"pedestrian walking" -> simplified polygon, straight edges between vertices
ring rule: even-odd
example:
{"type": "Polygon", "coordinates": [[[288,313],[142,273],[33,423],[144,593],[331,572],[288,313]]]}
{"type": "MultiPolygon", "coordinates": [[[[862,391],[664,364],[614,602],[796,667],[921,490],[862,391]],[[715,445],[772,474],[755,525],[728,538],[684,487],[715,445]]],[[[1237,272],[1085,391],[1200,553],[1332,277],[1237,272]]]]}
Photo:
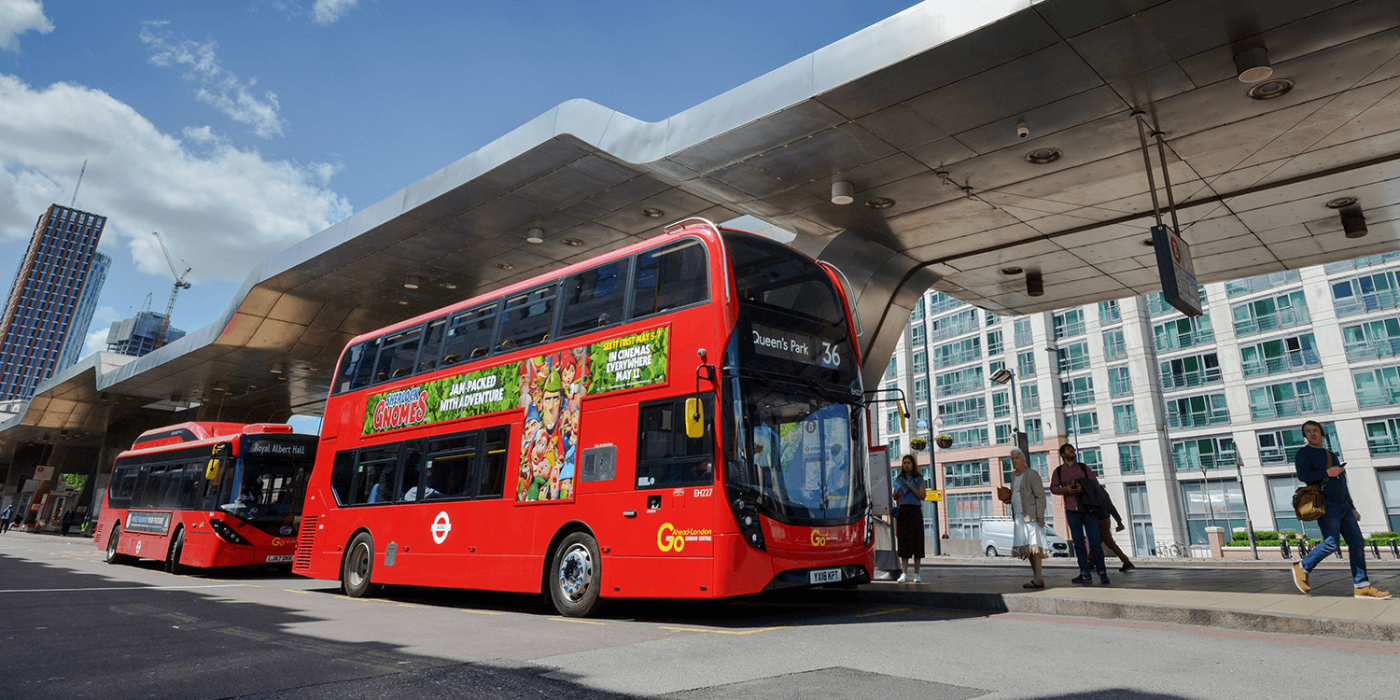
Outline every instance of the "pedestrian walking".
{"type": "Polygon", "coordinates": [[[1077,452],[1072,444],[1067,443],[1060,446],[1059,451],[1062,463],[1052,474],[1050,491],[1063,498],[1080,572],[1071,582],[1078,584],[1092,583],[1091,571],[1097,571],[1101,584],[1108,585],[1110,581],[1107,574],[1098,525],[1098,513],[1092,509],[1099,504],[1091,502],[1091,497],[1102,497],[1104,493],[1091,469],[1077,461],[1077,452]]]}
{"type": "Polygon", "coordinates": [[[72,510],[68,510],[63,515],[60,522],[60,534],[65,537],[68,536],[70,530],[74,522],[74,514],[72,510]]]}
{"type": "Polygon", "coordinates": [[[1136,568],[1127,555],[1115,541],[1112,534],[1115,530],[1110,523],[1110,519],[1116,521],[1116,530],[1120,532],[1124,530],[1125,526],[1118,511],[1110,499],[1107,499],[1107,511],[1098,521],[1098,526],[1100,538],[1106,556],[1108,551],[1112,551],[1121,561],[1120,572],[1126,572],[1136,568]]]}
{"type": "Polygon", "coordinates": [[[0,534],[8,532],[11,526],[14,515],[14,509],[12,505],[7,505],[3,511],[0,511],[0,534]]]}
{"type": "Polygon", "coordinates": [[[1046,501],[1043,482],[1038,472],[1027,468],[1027,456],[1018,448],[1013,448],[1010,457],[1014,475],[1007,499],[1012,508],[1013,531],[1013,544],[1012,553],[1015,558],[1029,560],[1033,571],[1033,578],[1030,582],[1023,584],[1023,588],[1045,588],[1042,572],[1042,559],[1052,553],[1045,531],[1045,515],[1046,501]]]}
{"type": "Polygon", "coordinates": [[[894,482],[893,494],[898,510],[896,518],[898,555],[900,559],[902,572],[897,583],[920,583],[920,561],[925,555],[925,547],[921,504],[925,496],[924,481],[918,469],[914,455],[908,454],[901,459],[901,472],[894,482]],[[912,575],[909,566],[910,557],[913,561],[912,575]]]}
{"type": "Polygon", "coordinates": [[[1340,548],[1340,541],[1344,538],[1347,546],[1354,588],[1354,598],[1374,600],[1384,600],[1392,597],[1389,592],[1379,590],[1370,583],[1367,575],[1364,539],[1359,526],[1359,513],[1356,509],[1349,490],[1345,466],[1339,455],[1324,447],[1323,429],[1320,423],[1310,420],[1303,424],[1302,430],[1307,444],[1300,449],[1295,460],[1296,477],[1307,485],[1321,484],[1325,511],[1317,522],[1323,536],[1321,543],[1291,567],[1295,585],[1304,594],[1310,593],[1309,574],[1320,562],[1340,548]]]}

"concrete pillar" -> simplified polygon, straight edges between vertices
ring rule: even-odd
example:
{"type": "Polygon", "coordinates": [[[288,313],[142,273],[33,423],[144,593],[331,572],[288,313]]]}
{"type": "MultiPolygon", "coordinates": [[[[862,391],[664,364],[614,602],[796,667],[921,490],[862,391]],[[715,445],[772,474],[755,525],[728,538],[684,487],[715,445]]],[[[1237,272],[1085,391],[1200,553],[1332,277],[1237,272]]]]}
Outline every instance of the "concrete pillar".
{"type": "Polygon", "coordinates": [[[1212,558],[1224,558],[1224,553],[1223,549],[1225,542],[1225,528],[1221,527],[1207,527],[1206,531],[1209,543],[1212,558]]]}

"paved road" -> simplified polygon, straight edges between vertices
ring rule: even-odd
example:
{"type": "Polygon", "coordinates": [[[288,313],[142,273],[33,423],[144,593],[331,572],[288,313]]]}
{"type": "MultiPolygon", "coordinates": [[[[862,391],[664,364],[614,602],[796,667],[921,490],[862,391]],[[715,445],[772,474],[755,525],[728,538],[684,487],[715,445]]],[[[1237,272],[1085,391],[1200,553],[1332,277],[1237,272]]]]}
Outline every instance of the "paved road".
{"type": "Polygon", "coordinates": [[[383,600],[346,599],[330,584],[275,572],[218,572],[214,577],[172,577],[155,565],[107,566],[88,541],[11,533],[0,537],[0,699],[47,700],[241,697],[310,700],[349,698],[625,698],[662,696],[682,700],[733,698],[990,698],[1289,698],[1314,696],[1343,685],[1347,699],[1393,698],[1394,669],[1400,666],[1400,645],[1283,636],[1169,625],[1016,614],[986,616],[860,604],[853,597],[799,594],[716,603],[635,602],[610,605],[598,620],[570,620],[558,617],[536,597],[393,588],[383,600]]]}

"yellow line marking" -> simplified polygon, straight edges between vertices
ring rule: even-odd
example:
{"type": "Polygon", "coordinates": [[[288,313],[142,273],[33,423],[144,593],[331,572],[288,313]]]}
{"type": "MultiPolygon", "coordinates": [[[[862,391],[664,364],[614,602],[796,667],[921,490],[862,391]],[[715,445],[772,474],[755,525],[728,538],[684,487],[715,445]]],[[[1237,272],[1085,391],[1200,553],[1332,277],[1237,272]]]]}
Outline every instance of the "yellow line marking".
{"type": "Polygon", "coordinates": [[[291,592],[301,594],[309,594],[308,591],[293,589],[282,589],[287,592],[291,592]]]}
{"type": "Polygon", "coordinates": [[[745,635],[788,628],[792,626],[779,626],[740,631],[728,630],[718,630],[699,628],[664,626],[659,626],[658,629],[680,631],[721,634],[734,635],[745,635]]]}
{"type": "Polygon", "coordinates": [[[490,611],[486,611],[467,609],[462,609],[463,612],[476,614],[489,615],[501,615],[505,613],[490,611]]]}
{"type": "Polygon", "coordinates": [[[909,608],[899,608],[895,609],[892,609],[860,614],[856,615],[856,617],[868,617],[889,614],[893,613],[909,611],[909,608]]]}
{"type": "Polygon", "coordinates": [[[422,606],[420,606],[412,604],[408,604],[400,603],[399,605],[400,607],[413,608],[418,608],[422,606]]]}
{"type": "Polygon", "coordinates": [[[559,621],[576,623],[598,625],[607,625],[608,623],[598,621],[553,617],[555,618],[547,618],[552,621],[559,621]]]}
{"type": "Polygon", "coordinates": [[[244,586],[259,588],[264,588],[264,586],[253,584],[246,584],[245,582],[244,586]]]}

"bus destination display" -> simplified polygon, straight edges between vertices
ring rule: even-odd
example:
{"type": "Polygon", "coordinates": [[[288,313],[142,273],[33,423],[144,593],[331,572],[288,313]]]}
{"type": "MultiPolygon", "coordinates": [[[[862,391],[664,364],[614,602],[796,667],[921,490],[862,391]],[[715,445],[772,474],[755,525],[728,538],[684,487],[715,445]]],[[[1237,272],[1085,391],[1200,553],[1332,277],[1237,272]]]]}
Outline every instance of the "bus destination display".
{"type": "Polygon", "coordinates": [[[751,323],[751,331],[753,350],[758,354],[778,359],[796,361],[831,369],[839,369],[849,353],[844,350],[845,343],[833,343],[811,335],[795,331],[779,329],[757,323],[751,323]]]}

